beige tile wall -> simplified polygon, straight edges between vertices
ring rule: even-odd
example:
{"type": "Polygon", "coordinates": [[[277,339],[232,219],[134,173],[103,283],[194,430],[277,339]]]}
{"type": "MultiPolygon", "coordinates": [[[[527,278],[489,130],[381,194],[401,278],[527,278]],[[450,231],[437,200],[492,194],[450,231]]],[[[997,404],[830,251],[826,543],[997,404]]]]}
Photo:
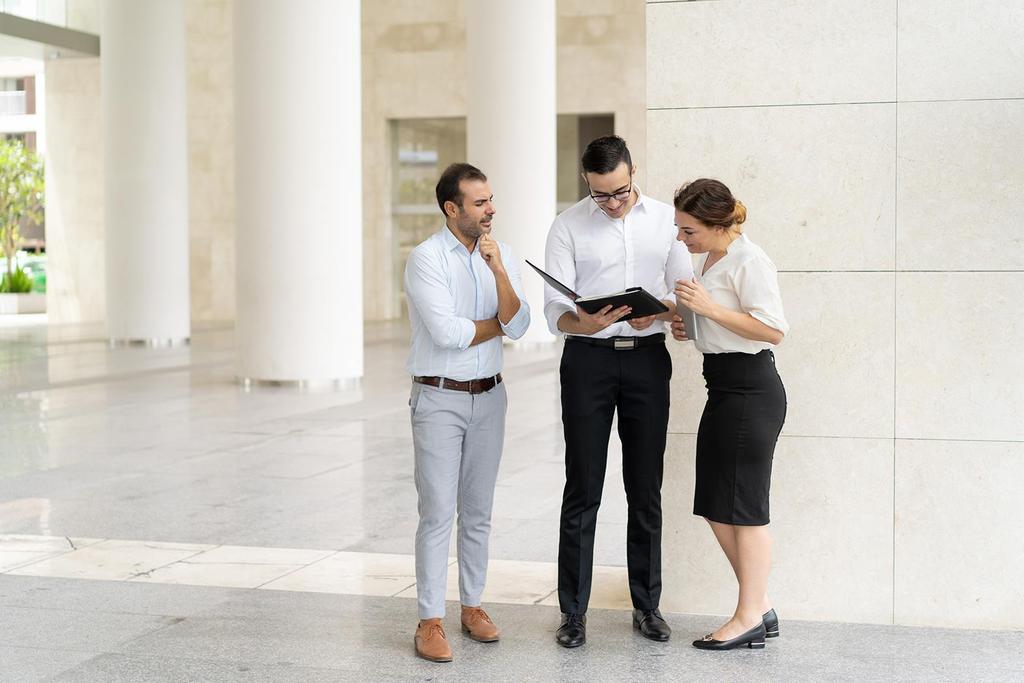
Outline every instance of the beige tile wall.
{"type": "MultiPolygon", "coordinates": [[[[678,183],[704,174],[724,179],[748,206],[747,233],[776,260],[791,332],[776,352],[790,410],[775,456],[772,505],[775,560],[771,592],[779,610],[800,618],[976,628],[1024,628],[1024,545],[1011,524],[1024,482],[1024,364],[1021,360],[1020,292],[1024,290],[1024,230],[1020,225],[1022,175],[1020,133],[1024,123],[1021,35],[1024,5],[984,0],[976,3],[875,0],[859,3],[799,0],[648,3],[648,153],[654,194],[668,199],[678,183]]],[[[691,516],[694,436],[705,396],[696,352],[676,344],[666,492],[665,603],[672,610],[729,614],[735,602],[735,582],[705,523],[691,516]]]]}
{"type": "MultiPolygon", "coordinates": [[[[1024,213],[1024,166],[1022,162],[1024,123],[1024,99],[1009,100],[955,101],[900,103],[898,127],[899,171],[897,199],[901,213],[897,247],[898,266],[903,270],[959,270],[986,271],[1019,269],[1024,260],[1024,234],[1020,218],[1024,213]]],[[[1024,82],[1024,66],[1019,79],[1024,82]]]]}
{"type": "Polygon", "coordinates": [[[1024,542],[1015,522],[1019,515],[1021,483],[1024,479],[1024,446],[1021,442],[913,440],[900,439],[896,441],[895,542],[895,621],[900,624],[978,628],[1020,629],[1024,594],[1021,578],[1024,574],[1024,542]]]}
{"type": "Polygon", "coordinates": [[[46,164],[47,312],[50,323],[79,323],[105,320],[106,309],[102,147],[100,137],[101,124],[99,102],[100,65],[98,58],[47,60],[45,68],[47,151],[46,164]]]}
{"type": "Polygon", "coordinates": [[[897,394],[896,399],[897,438],[1024,442],[1024,358],[1020,353],[1024,332],[1021,306],[1024,289],[1024,269],[1013,272],[901,272],[897,274],[896,337],[897,394]]]}
{"type": "MultiPolygon", "coordinates": [[[[196,321],[232,321],[235,313],[234,180],[232,0],[188,0],[186,7],[186,26],[189,170],[190,272],[192,298],[191,305],[192,318],[196,321]]],[[[272,96],[287,96],[286,92],[277,92],[272,96]]]]}
{"type": "Polygon", "coordinates": [[[716,0],[712,2],[648,3],[648,105],[650,109],[892,101],[895,91],[895,0],[769,0],[716,0]]]}
{"type": "Polygon", "coordinates": [[[728,178],[729,187],[749,206],[758,208],[744,228],[774,259],[778,267],[789,270],[823,270],[836,271],[891,270],[894,265],[895,201],[892,191],[895,181],[896,107],[895,103],[842,105],[675,109],[650,111],[649,134],[664,142],[649,150],[650,177],[649,192],[668,203],[679,185],[702,176],[728,178]]]}
{"type": "Polygon", "coordinates": [[[899,39],[898,66],[899,93],[901,101],[1019,98],[1024,97],[1024,52],[1021,48],[1021,38],[1024,34],[1024,3],[1001,0],[973,0],[969,3],[953,0],[898,0],[899,39]]]}

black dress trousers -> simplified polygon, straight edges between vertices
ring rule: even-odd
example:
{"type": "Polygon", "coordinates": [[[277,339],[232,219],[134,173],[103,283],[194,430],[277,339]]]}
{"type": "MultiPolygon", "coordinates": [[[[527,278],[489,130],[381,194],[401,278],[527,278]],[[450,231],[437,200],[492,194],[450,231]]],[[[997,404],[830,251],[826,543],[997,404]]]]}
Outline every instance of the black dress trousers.
{"type": "Polygon", "coordinates": [[[627,537],[627,562],[630,591],[634,607],[646,610],[658,608],[661,591],[661,547],[662,525],[661,492],[670,396],[671,359],[663,341],[625,351],[566,339],[560,367],[562,420],[564,430],[566,478],[560,519],[558,592],[562,613],[585,613],[591,593],[595,529],[604,480],[610,432],[614,414],[618,410],[618,430],[623,452],[622,470],[628,508],[627,537]]]}

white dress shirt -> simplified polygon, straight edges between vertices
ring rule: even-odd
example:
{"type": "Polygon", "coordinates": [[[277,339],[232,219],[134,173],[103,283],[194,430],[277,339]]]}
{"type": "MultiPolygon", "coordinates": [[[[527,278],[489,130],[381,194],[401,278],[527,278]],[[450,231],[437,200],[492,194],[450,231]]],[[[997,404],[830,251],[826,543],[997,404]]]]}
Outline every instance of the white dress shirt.
{"type": "MultiPolygon", "coordinates": [[[[741,234],[727,249],[726,255],[697,278],[708,291],[711,299],[729,310],[746,313],[774,329],[786,334],[790,329],[785,317],[778,282],[776,267],[763,250],[741,234]]],[[[703,353],[720,353],[739,352],[754,354],[774,346],[768,342],[749,340],[702,316],[697,316],[698,336],[694,346],[703,353]]],[[[702,273],[709,254],[705,253],[697,258],[697,272],[702,273]]]]}
{"type": "MultiPolygon", "coordinates": [[[[410,353],[406,367],[413,376],[437,376],[463,381],[494,376],[502,370],[502,337],[496,337],[471,347],[476,331],[474,322],[497,317],[498,301],[494,275],[481,256],[477,244],[471,255],[446,226],[413,249],[407,262],[404,280],[412,331],[410,353]]],[[[501,257],[513,288],[520,300],[520,308],[508,323],[500,325],[506,336],[516,340],[525,333],[530,324],[530,308],[523,295],[519,267],[510,246],[498,241],[501,257]]]]}
{"type": "MultiPolygon", "coordinates": [[[[685,246],[676,240],[678,231],[674,224],[674,208],[644,195],[637,188],[638,200],[623,219],[611,219],[589,195],[556,217],[548,234],[545,256],[545,271],[582,297],[614,294],[631,287],[641,287],[660,300],[674,300],[675,279],[690,279],[693,275],[692,260],[685,246]]],[[[550,331],[557,335],[565,334],[558,329],[558,319],[567,312],[577,313],[576,305],[567,297],[546,284],[544,313],[550,331]]],[[[634,330],[627,322],[617,322],[591,336],[597,338],[621,336],[645,336],[666,332],[666,322],[656,321],[643,331],[634,330]]]]}

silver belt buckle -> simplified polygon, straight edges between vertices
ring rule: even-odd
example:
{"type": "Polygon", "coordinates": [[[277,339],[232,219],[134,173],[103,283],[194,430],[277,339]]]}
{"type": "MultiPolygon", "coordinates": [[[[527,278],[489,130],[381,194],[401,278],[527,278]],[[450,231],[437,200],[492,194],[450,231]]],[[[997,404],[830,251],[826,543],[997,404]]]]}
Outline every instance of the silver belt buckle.
{"type": "Polygon", "coordinates": [[[637,337],[628,337],[626,338],[615,338],[613,342],[613,347],[615,351],[626,350],[631,350],[636,348],[637,337]]]}

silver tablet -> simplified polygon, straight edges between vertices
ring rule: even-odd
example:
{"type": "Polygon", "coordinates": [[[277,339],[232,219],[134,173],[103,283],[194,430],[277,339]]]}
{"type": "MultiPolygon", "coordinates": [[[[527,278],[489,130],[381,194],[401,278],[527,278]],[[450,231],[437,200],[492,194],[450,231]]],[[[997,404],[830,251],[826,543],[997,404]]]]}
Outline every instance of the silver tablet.
{"type": "Polygon", "coordinates": [[[691,310],[681,303],[677,303],[676,313],[682,318],[688,340],[693,341],[697,340],[699,333],[697,325],[697,320],[698,316],[691,310]]]}

